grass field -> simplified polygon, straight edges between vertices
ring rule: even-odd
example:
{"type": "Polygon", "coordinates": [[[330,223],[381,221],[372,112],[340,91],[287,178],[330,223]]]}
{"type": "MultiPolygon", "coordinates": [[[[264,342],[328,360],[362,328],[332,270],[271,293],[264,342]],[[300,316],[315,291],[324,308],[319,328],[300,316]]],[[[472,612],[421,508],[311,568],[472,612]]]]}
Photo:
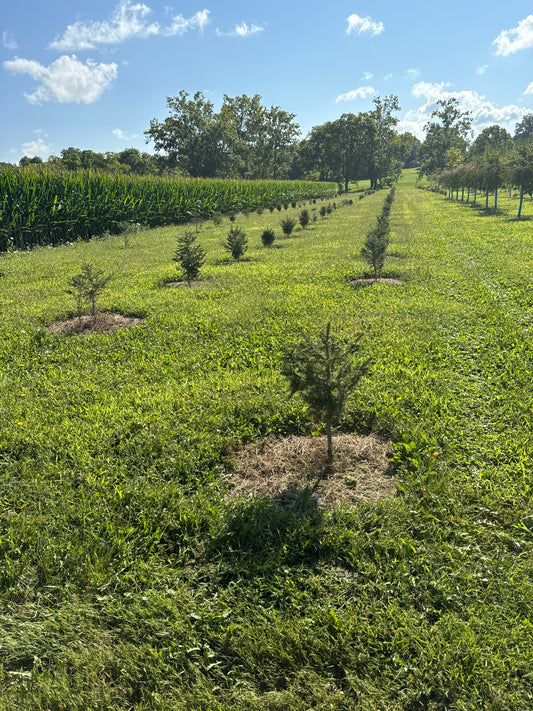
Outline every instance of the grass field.
{"type": "Polygon", "coordinates": [[[530,202],[524,206],[524,220],[515,222],[516,200],[501,196],[497,215],[415,189],[413,172],[407,172],[397,188],[391,214],[391,246],[384,273],[403,284],[350,285],[350,279],[368,272],[358,252],[383,203],[385,190],[343,206],[283,239],[278,219],[299,209],[236,218],[250,239],[246,260],[232,264],[220,243],[232,223],[203,224],[198,239],[208,252],[200,286],[169,288],[179,274],[172,259],[180,228],[164,228],[132,236],[127,247],[121,237],[0,256],[0,416],[0,710],[106,710],[400,711],[445,710],[527,711],[533,707],[532,415],[533,239],[530,202]],[[232,458],[243,444],[269,436],[285,437],[320,433],[298,396],[290,399],[280,368],[282,349],[330,321],[343,337],[364,330],[363,351],[374,359],[371,371],[348,402],[343,432],[374,433],[390,442],[392,466],[399,481],[395,497],[326,511],[309,505],[288,511],[269,499],[225,499],[232,458]],[[102,309],[144,317],[141,325],[104,336],[50,335],[46,326],[75,314],[74,298],[65,293],[68,279],[88,260],[114,275],[101,301],[102,309]],[[262,247],[259,234],[269,225],[279,234],[272,249],[262,247]]]}

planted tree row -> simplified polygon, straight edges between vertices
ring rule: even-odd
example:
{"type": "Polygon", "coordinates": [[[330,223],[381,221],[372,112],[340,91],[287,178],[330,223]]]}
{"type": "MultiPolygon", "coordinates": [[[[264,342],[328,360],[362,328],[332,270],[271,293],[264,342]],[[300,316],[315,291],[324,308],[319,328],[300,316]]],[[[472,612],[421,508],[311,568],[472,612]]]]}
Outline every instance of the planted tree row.
{"type": "Polygon", "coordinates": [[[517,217],[521,218],[524,194],[533,194],[533,143],[524,141],[519,143],[509,151],[488,150],[480,156],[475,157],[471,161],[462,163],[437,175],[436,179],[440,185],[448,189],[449,198],[455,192],[461,191],[461,197],[467,201],[476,204],[480,191],[485,197],[485,207],[489,208],[489,195],[494,195],[494,208],[498,209],[498,192],[500,188],[518,189],[519,193],[519,201],[517,217]]]}
{"type": "Polygon", "coordinates": [[[245,210],[251,211],[261,208],[272,208],[282,202],[332,196],[337,192],[337,185],[302,181],[253,181],[138,178],[87,173],[66,174],[42,173],[19,169],[10,169],[0,173],[0,252],[10,249],[26,249],[41,245],[56,245],[107,233],[118,233],[130,224],[138,223],[151,227],[182,223],[195,219],[207,219],[216,213],[233,214],[245,210]]]}

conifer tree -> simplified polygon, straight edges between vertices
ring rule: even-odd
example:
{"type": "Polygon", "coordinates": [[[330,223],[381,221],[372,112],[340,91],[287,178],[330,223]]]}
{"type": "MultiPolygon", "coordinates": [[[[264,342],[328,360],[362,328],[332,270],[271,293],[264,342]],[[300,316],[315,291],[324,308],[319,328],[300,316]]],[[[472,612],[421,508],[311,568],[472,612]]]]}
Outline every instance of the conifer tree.
{"type": "Polygon", "coordinates": [[[331,463],[333,455],[332,436],[332,428],[339,423],[344,411],[347,399],[361,378],[369,371],[370,359],[360,360],[354,364],[352,357],[360,351],[361,333],[352,342],[344,342],[331,333],[331,324],[328,323],[325,330],[315,338],[307,337],[285,353],[281,372],[288,379],[291,396],[299,392],[315,418],[324,422],[326,427],[328,463],[331,463]]]}

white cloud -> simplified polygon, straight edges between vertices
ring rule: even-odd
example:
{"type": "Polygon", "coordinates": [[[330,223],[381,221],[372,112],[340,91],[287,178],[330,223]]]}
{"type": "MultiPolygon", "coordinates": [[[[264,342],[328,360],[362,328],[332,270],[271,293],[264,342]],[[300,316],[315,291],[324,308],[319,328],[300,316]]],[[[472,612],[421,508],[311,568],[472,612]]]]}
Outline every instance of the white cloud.
{"type": "Polygon", "coordinates": [[[264,30],[264,28],[258,25],[254,24],[248,26],[246,22],[242,22],[239,24],[237,24],[233,30],[229,32],[223,32],[217,28],[216,32],[218,36],[239,37],[245,37],[254,34],[256,34],[264,30]]]}
{"type": "Polygon", "coordinates": [[[516,27],[509,30],[503,30],[493,42],[496,47],[496,54],[506,56],[520,50],[533,48],[533,14],[520,21],[516,27]]]}
{"type": "Polygon", "coordinates": [[[370,72],[365,72],[362,77],[364,81],[370,81],[374,76],[374,74],[370,72]]]}
{"type": "Polygon", "coordinates": [[[196,29],[202,32],[209,21],[209,10],[204,10],[200,11],[188,19],[183,17],[183,15],[178,15],[173,17],[171,25],[163,29],[161,33],[167,36],[181,35],[189,30],[196,29]]]}
{"type": "Polygon", "coordinates": [[[45,160],[51,155],[53,147],[48,141],[48,136],[43,130],[35,130],[33,133],[35,138],[21,144],[19,148],[8,149],[13,158],[13,162],[17,162],[24,156],[31,158],[38,156],[45,160]]]}
{"type": "Polygon", "coordinates": [[[524,94],[533,94],[533,82],[531,82],[528,86],[524,92],[524,94]]]}
{"type": "Polygon", "coordinates": [[[408,69],[406,73],[408,78],[413,80],[417,78],[420,74],[420,70],[415,68],[410,68],[412,69],[408,69]]]}
{"type": "Polygon", "coordinates": [[[485,73],[489,67],[489,65],[487,64],[479,67],[478,68],[475,72],[479,75],[481,75],[485,74],[485,73]]]}
{"type": "Polygon", "coordinates": [[[483,96],[474,91],[466,90],[455,92],[447,90],[450,85],[443,83],[435,83],[419,82],[412,87],[412,95],[417,98],[425,98],[425,103],[415,109],[408,111],[397,127],[400,132],[409,131],[421,139],[425,137],[424,124],[434,120],[431,116],[432,111],[436,108],[436,102],[441,99],[445,100],[453,97],[458,100],[460,110],[471,112],[473,133],[477,134],[486,127],[497,124],[512,132],[515,125],[528,111],[515,105],[497,107],[483,96]]]}
{"type": "Polygon", "coordinates": [[[373,36],[380,35],[384,30],[384,26],[382,22],[376,22],[369,17],[363,18],[356,14],[352,14],[347,19],[348,23],[347,34],[361,34],[368,32],[373,36]]]}
{"type": "Polygon", "coordinates": [[[47,67],[31,60],[19,59],[3,62],[4,66],[7,70],[17,74],[27,74],[40,83],[35,92],[25,96],[31,103],[38,104],[50,101],[56,101],[60,103],[74,102],[93,103],[109,87],[117,75],[118,68],[116,64],[98,64],[88,59],[85,63],[78,60],[75,55],[69,56],[63,55],[47,67]]]}
{"type": "Polygon", "coordinates": [[[347,101],[351,101],[358,98],[366,98],[372,96],[376,93],[374,87],[370,86],[365,86],[359,88],[340,95],[336,98],[336,102],[347,101]]]}
{"type": "Polygon", "coordinates": [[[112,131],[112,133],[117,139],[122,140],[129,140],[138,137],[138,134],[131,134],[126,132],[121,129],[117,128],[112,131]]]}
{"type": "Polygon", "coordinates": [[[209,20],[209,10],[204,9],[187,18],[180,14],[173,17],[169,25],[163,27],[160,23],[149,21],[148,17],[152,11],[148,6],[142,3],[134,3],[130,0],[121,0],[108,21],[77,22],[67,27],[62,36],[53,41],[49,47],[62,51],[68,51],[93,49],[100,45],[118,44],[130,38],[135,37],[145,38],[151,36],[172,36],[181,35],[190,30],[196,29],[202,32],[209,20]]]}
{"type": "Polygon", "coordinates": [[[13,36],[9,33],[7,31],[3,31],[2,36],[2,43],[3,47],[7,49],[14,50],[18,48],[17,42],[13,36]]]}
{"type": "Polygon", "coordinates": [[[122,0],[115,10],[109,21],[96,21],[88,23],[78,22],[68,26],[62,36],[51,43],[50,47],[62,51],[82,50],[93,49],[100,44],[117,44],[133,36],[145,37],[159,32],[159,25],[155,23],[148,23],[146,18],[151,12],[150,8],[141,3],[134,4],[129,0],[122,0]]]}

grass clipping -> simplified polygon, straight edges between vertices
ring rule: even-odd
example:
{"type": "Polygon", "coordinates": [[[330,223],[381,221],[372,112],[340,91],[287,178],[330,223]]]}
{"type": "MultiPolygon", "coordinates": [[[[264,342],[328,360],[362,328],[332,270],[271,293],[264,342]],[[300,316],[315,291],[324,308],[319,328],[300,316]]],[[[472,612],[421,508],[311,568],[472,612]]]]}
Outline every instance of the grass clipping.
{"type": "Polygon", "coordinates": [[[136,317],[131,317],[116,313],[102,312],[98,312],[95,316],[85,315],[63,321],[57,322],[49,326],[47,330],[51,333],[57,335],[73,335],[78,334],[86,336],[108,334],[143,323],[144,319],[136,317]]]}
{"type": "Polygon", "coordinates": [[[375,501],[394,494],[397,480],[390,474],[389,449],[387,444],[374,435],[340,435],[334,438],[334,460],[328,466],[325,437],[291,437],[283,439],[269,439],[247,445],[234,458],[228,480],[228,498],[233,499],[251,496],[271,499],[286,508],[292,508],[307,497],[317,508],[332,509],[341,503],[356,504],[362,501],[375,501]]]}

